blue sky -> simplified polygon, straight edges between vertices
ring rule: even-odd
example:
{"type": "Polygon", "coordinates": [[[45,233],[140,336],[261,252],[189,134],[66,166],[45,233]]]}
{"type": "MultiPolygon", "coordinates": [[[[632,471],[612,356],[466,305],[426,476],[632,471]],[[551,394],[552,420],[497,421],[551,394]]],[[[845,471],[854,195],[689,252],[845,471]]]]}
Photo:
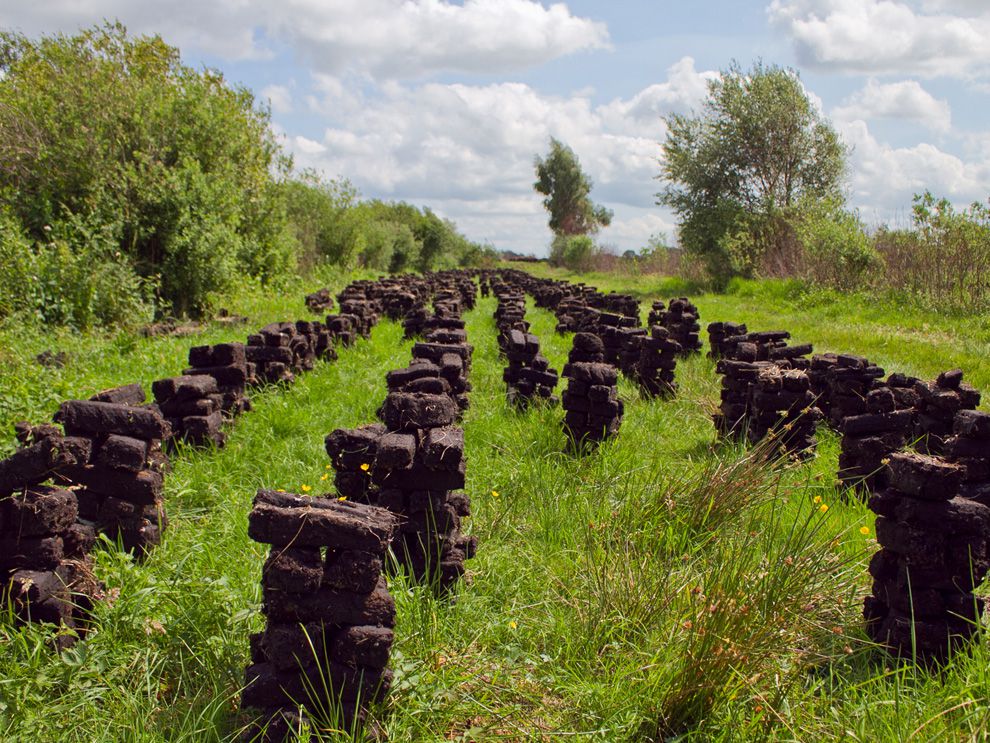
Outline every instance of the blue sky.
{"type": "Polygon", "coordinates": [[[613,225],[600,234],[601,241],[620,250],[641,248],[653,233],[675,234],[674,217],[654,204],[665,115],[699,108],[707,80],[736,59],[746,68],[757,58],[797,69],[807,90],[852,148],[847,197],[868,224],[909,220],[912,193],[928,188],[960,205],[987,198],[990,187],[990,0],[724,0],[690,3],[659,0],[540,2],[533,0],[218,0],[177,0],[167,3],[138,0],[0,0],[0,25],[32,34],[71,31],[116,17],[137,33],[157,33],[180,48],[187,64],[213,66],[272,104],[274,126],[299,166],[350,179],[365,196],[410,201],[454,220],[469,237],[502,248],[544,254],[550,239],[539,197],[532,190],[534,156],[545,151],[551,135],[572,146],[595,185],[593,196],[615,211],[613,225]]]}

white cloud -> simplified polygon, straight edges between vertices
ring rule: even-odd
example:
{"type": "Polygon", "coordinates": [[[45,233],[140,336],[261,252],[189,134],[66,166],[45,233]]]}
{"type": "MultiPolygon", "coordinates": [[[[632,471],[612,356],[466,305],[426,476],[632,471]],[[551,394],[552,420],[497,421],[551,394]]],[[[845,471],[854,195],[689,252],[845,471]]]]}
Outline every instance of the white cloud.
{"type": "Polygon", "coordinates": [[[288,87],[279,85],[269,85],[261,90],[259,96],[261,100],[270,102],[271,108],[274,114],[289,114],[293,109],[292,95],[288,87]]]}
{"type": "Polygon", "coordinates": [[[197,50],[229,59],[258,58],[273,54],[259,39],[269,38],[288,44],[317,71],[334,74],[345,72],[367,73],[380,78],[410,78],[441,72],[495,73],[522,70],[578,51],[609,48],[609,36],[605,24],[573,15],[563,2],[547,6],[533,0],[468,0],[458,3],[447,0],[283,0],[277,4],[262,0],[174,0],[168,3],[132,2],[128,0],[47,0],[40,2],[18,4],[17,10],[4,13],[3,25],[20,28],[29,33],[69,31],[98,23],[104,18],[118,18],[136,32],[157,33],[186,50],[197,50]]]}
{"type": "Polygon", "coordinates": [[[773,0],[767,9],[771,21],[791,37],[800,61],[806,65],[843,72],[868,74],[913,73],[925,76],[962,77],[985,74],[990,63],[990,7],[983,3],[948,0],[926,3],[925,8],[899,0],[773,0]]]}
{"type": "Polygon", "coordinates": [[[336,79],[320,79],[321,94],[310,102],[329,122],[319,141],[323,152],[297,139],[293,146],[298,164],[323,170],[328,176],[347,175],[367,194],[427,204],[456,221],[471,237],[524,251],[542,250],[550,239],[539,197],[533,190],[533,157],[546,151],[551,135],[573,148],[594,185],[591,197],[616,210],[616,220],[601,236],[605,242],[617,242],[622,249],[640,247],[652,231],[672,229],[654,204],[664,128],[661,115],[697,106],[706,94],[705,81],[717,73],[696,71],[689,57],[670,67],[667,79],[630,97],[595,106],[586,90],[566,97],[546,95],[521,82],[478,85],[428,83],[416,86],[391,83],[355,95],[336,79]]]}
{"type": "Polygon", "coordinates": [[[913,194],[927,190],[961,204],[984,199],[990,190],[990,152],[983,152],[983,160],[964,160],[929,143],[921,143],[908,147],[893,147],[876,139],[863,120],[839,122],[838,127],[846,142],[853,146],[851,169],[851,203],[861,208],[866,218],[887,220],[909,209],[913,194]]]}
{"type": "Polygon", "coordinates": [[[874,79],[869,79],[863,88],[856,92],[833,111],[834,118],[849,121],[860,119],[870,120],[880,118],[915,121],[932,130],[944,133],[951,130],[951,110],[947,101],[937,99],[925,90],[917,81],[909,80],[887,84],[883,84],[874,79]]]}

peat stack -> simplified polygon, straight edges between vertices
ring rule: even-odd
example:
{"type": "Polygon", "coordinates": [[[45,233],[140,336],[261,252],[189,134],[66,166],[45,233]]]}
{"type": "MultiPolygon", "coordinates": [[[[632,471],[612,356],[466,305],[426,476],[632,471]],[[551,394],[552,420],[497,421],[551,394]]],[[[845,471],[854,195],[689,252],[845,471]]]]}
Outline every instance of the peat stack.
{"type": "Polygon", "coordinates": [[[958,369],[944,372],[933,382],[918,381],[915,386],[918,397],[915,437],[918,441],[917,446],[922,453],[937,454],[943,453],[946,439],[952,435],[955,415],[961,410],[973,410],[979,405],[981,397],[979,392],[971,386],[963,382],[963,372],[958,369]]]}
{"type": "Polygon", "coordinates": [[[334,485],[339,496],[358,503],[377,505],[378,499],[378,487],[371,481],[372,468],[377,458],[379,443],[386,432],[385,426],[380,423],[366,425],[355,429],[337,429],[326,437],[325,446],[335,473],[334,485]]]}
{"type": "Polygon", "coordinates": [[[446,381],[449,386],[449,394],[463,412],[469,405],[468,394],[472,388],[468,378],[473,347],[467,342],[462,330],[453,342],[445,342],[439,339],[446,337],[439,331],[433,331],[425,341],[414,344],[412,349],[413,363],[418,361],[430,363],[438,367],[440,378],[446,381]]]}
{"type": "Polygon", "coordinates": [[[990,507],[990,413],[973,410],[962,410],[956,413],[953,426],[953,435],[944,442],[945,455],[948,460],[963,467],[964,471],[960,494],[990,507]]]}
{"type": "Polygon", "coordinates": [[[748,333],[747,326],[741,323],[725,322],[713,322],[708,325],[707,330],[709,338],[710,350],[707,357],[716,360],[731,354],[731,349],[734,344],[728,340],[740,336],[744,336],[748,333]]]}
{"type": "Polygon", "coordinates": [[[384,558],[397,526],[395,517],[383,509],[321,497],[307,497],[259,489],[249,516],[248,533],[253,540],[272,546],[262,572],[264,631],[251,636],[251,662],[246,671],[240,706],[262,711],[254,736],[268,723],[263,740],[287,740],[291,722],[308,716],[323,724],[346,730],[364,719],[368,706],[381,700],[389,690],[393,674],[387,667],[394,637],[395,605],[382,576],[384,558]]]}
{"type": "Polygon", "coordinates": [[[378,488],[378,503],[400,517],[399,533],[395,551],[416,579],[434,584],[441,590],[449,589],[465,571],[464,561],[474,555],[476,540],[461,533],[461,519],[470,516],[470,500],[462,491],[465,484],[466,463],[463,430],[454,426],[459,410],[449,395],[420,392],[390,392],[379,412],[387,430],[378,441],[376,457],[371,468],[372,483],[378,488]]]}
{"type": "Polygon", "coordinates": [[[188,360],[190,365],[182,374],[187,375],[212,377],[216,382],[220,400],[220,410],[227,418],[233,418],[251,409],[250,401],[246,395],[246,388],[249,380],[253,379],[255,372],[254,364],[248,364],[244,343],[222,343],[211,346],[207,345],[192,347],[189,352],[188,360]]]}
{"type": "Polygon", "coordinates": [[[882,548],[872,559],[869,570],[874,580],[872,594],[865,599],[864,611],[869,637],[898,656],[915,657],[923,661],[939,661],[978,630],[984,602],[971,591],[981,583],[988,570],[987,546],[990,533],[990,507],[958,496],[964,468],[934,457],[911,453],[893,453],[888,464],[890,487],[870,497],[869,508],[876,513],[876,537],[882,548]]]}
{"type": "Polygon", "coordinates": [[[888,387],[879,387],[866,393],[863,406],[866,412],[841,418],[840,429],[842,434],[838,477],[845,486],[860,489],[866,493],[878,492],[887,486],[888,469],[885,464],[889,456],[907,445],[912,429],[914,414],[912,409],[898,409],[896,392],[888,387]]]}
{"type": "Polygon", "coordinates": [[[602,339],[604,362],[618,367],[620,363],[620,357],[626,342],[626,334],[628,330],[636,328],[639,324],[638,318],[632,317],[609,311],[598,313],[597,326],[594,331],[602,339]]]}
{"type": "Polygon", "coordinates": [[[754,382],[750,387],[747,435],[750,443],[755,444],[768,438],[775,453],[805,457],[813,455],[817,441],[815,435],[817,422],[822,418],[821,412],[815,405],[815,398],[807,373],[801,370],[788,369],[772,364],[758,369],[754,382]]]}
{"type": "Polygon", "coordinates": [[[225,443],[225,435],[220,429],[223,421],[222,410],[222,397],[215,378],[207,375],[185,375],[155,381],[152,385],[152,391],[157,407],[171,428],[171,436],[165,441],[170,445],[179,439],[193,446],[207,446],[211,444],[221,449],[225,443]]]}
{"type": "MultiPolygon", "coordinates": [[[[720,436],[739,437],[745,434],[750,412],[751,389],[756,383],[762,370],[770,369],[776,365],[766,361],[744,360],[723,357],[716,364],[716,372],[721,375],[720,405],[718,411],[713,416],[713,422],[720,436]]],[[[752,346],[752,354],[746,354],[755,360],[756,352],[754,344],[747,344],[752,346]]],[[[738,353],[738,344],[733,350],[738,353]]]]}
{"type": "Polygon", "coordinates": [[[559,401],[553,394],[559,380],[558,371],[550,367],[549,361],[540,351],[540,344],[537,336],[517,329],[512,329],[502,336],[504,345],[503,349],[508,362],[503,374],[503,379],[507,385],[507,398],[510,404],[519,408],[526,408],[535,400],[555,404],[559,401]]]}
{"type": "Polygon", "coordinates": [[[64,402],[55,416],[55,421],[61,423],[67,437],[89,439],[91,456],[87,461],[59,468],[59,474],[80,487],[76,492],[79,519],[83,523],[107,534],[111,539],[120,541],[126,550],[143,554],[159,543],[166,521],[163,503],[163,474],[169,464],[162,450],[162,441],[172,435],[169,425],[155,405],[144,405],[145,395],[140,386],[136,384],[100,392],[88,401],[76,400],[64,402]]]}
{"type": "Polygon", "coordinates": [[[325,319],[325,325],[333,340],[342,346],[347,347],[352,346],[357,337],[356,327],[358,320],[355,316],[344,314],[329,314],[325,319]]]}
{"type": "Polygon", "coordinates": [[[654,302],[647,322],[651,326],[660,325],[668,329],[671,338],[681,344],[683,356],[700,352],[702,345],[699,334],[701,327],[699,321],[700,315],[696,306],[689,299],[683,298],[671,299],[666,309],[662,301],[654,302]]]}
{"type": "Polygon", "coordinates": [[[824,374],[827,393],[821,396],[827,400],[829,425],[841,431],[843,418],[868,414],[867,403],[867,396],[872,390],[881,386],[879,381],[884,375],[884,370],[863,357],[849,354],[815,356],[811,362],[816,374],[824,374]]]}
{"type": "Polygon", "coordinates": [[[671,338],[669,330],[659,325],[654,325],[651,330],[649,337],[638,337],[639,358],[635,367],[635,378],[644,394],[648,396],[669,397],[676,393],[675,370],[677,357],[682,351],[680,344],[671,338]]]}
{"type": "Polygon", "coordinates": [[[305,296],[305,304],[310,311],[316,314],[323,314],[333,309],[334,301],[329,289],[325,287],[305,296]]]}
{"type": "Polygon", "coordinates": [[[31,427],[21,422],[16,429],[21,448],[0,463],[0,597],[10,608],[18,621],[52,623],[76,632],[58,634],[56,643],[60,649],[71,645],[85,630],[85,622],[94,602],[102,597],[101,587],[93,576],[90,553],[97,534],[93,525],[78,522],[77,495],[71,490],[43,484],[65,467],[85,465],[91,456],[92,442],[89,438],[63,436],[56,426],[31,427]]]}
{"type": "Polygon", "coordinates": [[[617,435],[624,411],[623,403],[618,397],[616,368],[604,362],[604,347],[600,338],[595,334],[582,332],[575,334],[568,361],[563,370],[563,376],[568,379],[568,385],[562,396],[562,405],[565,410],[564,428],[572,447],[577,448],[585,441],[596,443],[617,435]]]}

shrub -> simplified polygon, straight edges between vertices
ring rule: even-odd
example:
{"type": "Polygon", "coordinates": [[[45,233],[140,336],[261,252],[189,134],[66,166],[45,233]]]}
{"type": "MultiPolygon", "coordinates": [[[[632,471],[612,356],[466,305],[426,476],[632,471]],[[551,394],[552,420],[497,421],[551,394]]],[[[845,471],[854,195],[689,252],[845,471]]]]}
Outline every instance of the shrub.
{"type": "MultiPolygon", "coordinates": [[[[36,41],[11,33],[0,34],[0,152],[6,166],[0,172],[0,190],[30,241],[48,243],[47,227],[70,240],[66,231],[84,224],[90,235],[100,235],[101,247],[92,250],[122,261],[155,286],[164,310],[197,313],[205,309],[210,293],[221,290],[242,273],[269,281],[292,267],[294,244],[288,232],[282,196],[273,183],[289,167],[270,129],[268,111],[256,107],[251,92],[229,84],[218,71],[197,71],[181,64],[178,51],[157,37],[129,38],[123,26],[109,24],[71,36],[44,37],[36,41]]],[[[70,302],[77,307],[87,304],[80,299],[70,302]]]]}

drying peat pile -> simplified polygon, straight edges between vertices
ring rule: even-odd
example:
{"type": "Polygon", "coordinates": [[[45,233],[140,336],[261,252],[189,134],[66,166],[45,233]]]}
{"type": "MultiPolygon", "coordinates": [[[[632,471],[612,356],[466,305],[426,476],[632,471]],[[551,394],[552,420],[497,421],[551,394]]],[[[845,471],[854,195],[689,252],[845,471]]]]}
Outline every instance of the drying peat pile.
{"type": "Polygon", "coordinates": [[[958,369],[942,373],[933,383],[918,382],[914,388],[918,395],[915,435],[920,451],[932,454],[940,454],[944,452],[946,440],[952,435],[955,416],[959,410],[974,410],[980,403],[980,393],[971,386],[963,382],[963,372],[958,369]]]}
{"type": "Polygon", "coordinates": [[[524,409],[535,401],[543,401],[554,405],[559,401],[553,394],[559,380],[558,371],[550,367],[549,362],[540,351],[539,338],[530,332],[529,324],[526,319],[525,292],[495,278],[490,288],[498,300],[494,318],[498,334],[498,343],[501,353],[509,362],[502,375],[507,387],[507,401],[516,408],[524,409]]]}
{"type": "Polygon", "coordinates": [[[648,396],[669,397],[676,393],[675,372],[677,357],[682,351],[681,345],[671,337],[670,331],[660,325],[654,325],[648,337],[640,334],[628,336],[628,346],[637,359],[632,368],[632,375],[627,370],[627,365],[623,365],[623,372],[637,381],[643,393],[648,396]]]}
{"type": "Polygon", "coordinates": [[[334,307],[334,301],[329,288],[324,287],[311,294],[306,295],[304,301],[308,309],[315,314],[323,314],[329,312],[334,307]]]}
{"type": "Polygon", "coordinates": [[[888,488],[870,497],[869,508],[877,514],[876,535],[882,548],[870,562],[870,573],[874,580],[872,594],[865,600],[864,611],[869,636],[895,654],[924,661],[942,661],[951,649],[977,632],[985,602],[971,591],[983,581],[988,569],[988,539],[990,535],[990,508],[958,495],[963,475],[962,467],[936,457],[910,453],[894,453],[889,460],[888,488]]]}
{"type": "Polygon", "coordinates": [[[963,467],[963,482],[959,494],[990,507],[990,414],[974,410],[961,410],[954,416],[953,435],[944,442],[945,458],[963,467]]]}
{"type": "Polygon", "coordinates": [[[714,322],[709,324],[707,329],[710,349],[707,356],[716,361],[724,357],[727,353],[731,353],[736,343],[735,338],[747,335],[748,331],[746,324],[730,322],[714,322]]]}
{"type": "Polygon", "coordinates": [[[92,441],[87,437],[66,437],[54,426],[29,427],[22,425],[16,430],[22,448],[0,463],[0,596],[18,621],[50,623],[74,632],[59,632],[55,640],[58,648],[64,648],[85,632],[87,617],[94,601],[102,598],[102,589],[93,576],[90,554],[96,535],[94,526],[79,522],[76,492],[57,485],[46,485],[61,468],[88,463],[92,452],[92,441]]]}
{"type": "Polygon", "coordinates": [[[648,326],[660,325],[668,330],[672,339],[680,344],[683,355],[700,352],[702,345],[699,334],[701,329],[699,312],[696,306],[684,297],[670,300],[669,304],[665,307],[662,301],[654,302],[648,318],[648,326]]]}
{"type": "Polygon", "coordinates": [[[718,412],[712,417],[716,428],[722,436],[745,437],[752,443],[758,443],[774,433],[774,447],[790,453],[806,452],[814,446],[813,427],[821,413],[814,405],[815,399],[807,373],[810,363],[805,357],[812,349],[810,344],[791,346],[787,344],[790,334],[785,331],[764,331],[722,337],[715,370],[721,375],[721,400],[718,412]]]}
{"type": "Polygon", "coordinates": [[[354,429],[337,429],[326,436],[325,445],[335,471],[335,485],[340,496],[383,507],[398,516],[398,532],[393,549],[412,576],[443,591],[450,589],[464,572],[464,561],[474,555],[476,540],[461,533],[461,519],[470,515],[470,503],[463,491],[466,469],[463,430],[455,424],[468,403],[470,361],[472,348],[468,343],[460,312],[464,303],[464,283],[447,275],[447,280],[434,288],[437,313],[446,315],[445,326],[432,329],[424,340],[414,344],[410,366],[391,371],[386,378],[389,393],[379,411],[381,422],[354,429]]]}
{"type": "Polygon", "coordinates": [[[596,443],[617,435],[624,411],[623,403],[618,397],[616,368],[604,362],[604,347],[600,338],[593,333],[576,333],[568,360],[563,370],[563,376],[568,379],[568,385],[562,396],[562,405],[565,411],[564,428],[573,449],[581,450],[584,443],[596,443]]]}
{"type": "Polygon", "coordinates": [[[386,553],[396,529],[396,518],[384,509],[336,500],[259,490],[249,517],[248,536],[271,547],[262,575],[264,631],[251,636],[251,665],[247,668],[241,706],[264,712],[247,738],[275,741],[288,740],[301,719],[310,718],[315,726],[349,730],[362,721],[368,706],[381,700],[391,686],[391,672],[387,667],[394,636],[395,606],[381,574],[386,553]]]}

